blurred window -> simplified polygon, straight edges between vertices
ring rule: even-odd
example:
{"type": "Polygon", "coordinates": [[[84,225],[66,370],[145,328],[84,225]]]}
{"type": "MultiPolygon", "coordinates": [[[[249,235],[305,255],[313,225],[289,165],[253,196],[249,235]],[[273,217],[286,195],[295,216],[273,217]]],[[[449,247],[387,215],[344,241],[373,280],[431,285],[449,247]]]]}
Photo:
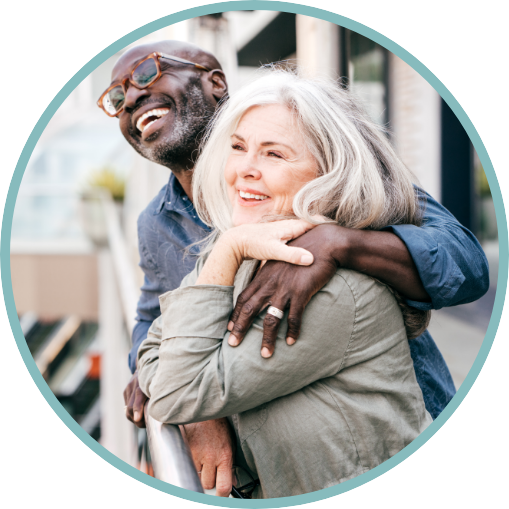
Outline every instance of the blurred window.
{"type": "Polygon", "coordinates": [[[344,62],[342,74],[347,77],[350,90],[362,101],[367,112],[371,119],[380,124],[385,124],[388,119],[388,102],[387,69],[388,63],[387,50],[373,41],[353,31],[342,29],[342,57],[344,62]]]}

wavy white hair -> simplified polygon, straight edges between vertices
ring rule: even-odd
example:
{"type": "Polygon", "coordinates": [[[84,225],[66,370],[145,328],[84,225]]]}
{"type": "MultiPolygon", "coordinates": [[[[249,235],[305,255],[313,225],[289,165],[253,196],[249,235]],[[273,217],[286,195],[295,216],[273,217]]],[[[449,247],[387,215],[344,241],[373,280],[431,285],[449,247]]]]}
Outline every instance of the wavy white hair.
{"type": "Polygon", "coordinates": [[[316,178],[303,186],[294,198],[293,209],[295,216],[313,223],[318,221],[311,216],[320,215],[342,226],[360,229],[378,229],[391,224],[418,224],[420,216],[411,172],[405,167],[393,150],[383,129],[368,118],[351,94],[332,80],[304,78],[294,70],[273,68],[261,71],[258,77],[227,100],[219,107],[206,132],[200,155],[194,170],[193,191],[195,206],[201,219],[220,234],[232,227],[231,219],[232,211],[226,188],[224,168],[231,149],[231,136],[235,131],[242,116],[252,107],[274,104],[283,104],[292,112],[309,150],[317,162],[319,170],[316,178]]]}

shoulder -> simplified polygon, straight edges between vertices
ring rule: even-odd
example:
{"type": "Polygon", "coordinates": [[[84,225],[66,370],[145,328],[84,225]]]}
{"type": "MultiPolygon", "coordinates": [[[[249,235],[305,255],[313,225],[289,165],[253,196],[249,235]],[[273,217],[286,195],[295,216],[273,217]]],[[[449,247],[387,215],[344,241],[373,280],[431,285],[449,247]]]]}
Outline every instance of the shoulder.
{"type": "Polygon", "coordinates": [[[325,290],[327,287],[337,295],[339,300],[351,300],[355,308],[356,320],[361,320],[368,316],[372,317],[382,315],[386,315],[397,318],[401,318],[401,312],[393,293],[387,286],[379,281],[359,272],[348,269],[340,268],[336,273],[332,279],[324,288],[325,290]]]}

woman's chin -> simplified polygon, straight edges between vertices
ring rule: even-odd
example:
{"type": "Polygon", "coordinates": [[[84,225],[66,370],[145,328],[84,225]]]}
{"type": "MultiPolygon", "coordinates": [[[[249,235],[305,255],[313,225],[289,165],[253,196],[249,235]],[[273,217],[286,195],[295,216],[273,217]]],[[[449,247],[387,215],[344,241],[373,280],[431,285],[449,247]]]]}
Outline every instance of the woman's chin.
{"type": "Polygon", "coordinates": [[[263,214],[252,214],[244,212],[236,215],[235,212],[232,219],[233,226],[235,227],[248,224],[254,224],[260,222],[261,218],[262,218],[263,214]]]}

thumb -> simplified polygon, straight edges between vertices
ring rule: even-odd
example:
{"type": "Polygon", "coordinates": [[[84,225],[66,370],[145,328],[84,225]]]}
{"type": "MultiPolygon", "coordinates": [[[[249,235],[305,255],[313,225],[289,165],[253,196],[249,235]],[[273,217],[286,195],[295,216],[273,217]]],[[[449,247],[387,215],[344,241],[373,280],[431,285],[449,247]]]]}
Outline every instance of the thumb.
{"type": "Polygon", "coordinates": [[[297,265],[311,265],[314,260],[312,253],[302,248],[289,246],[278,242],[271,245],[270,252],[268,259],[283,261],[297,265]]]}

